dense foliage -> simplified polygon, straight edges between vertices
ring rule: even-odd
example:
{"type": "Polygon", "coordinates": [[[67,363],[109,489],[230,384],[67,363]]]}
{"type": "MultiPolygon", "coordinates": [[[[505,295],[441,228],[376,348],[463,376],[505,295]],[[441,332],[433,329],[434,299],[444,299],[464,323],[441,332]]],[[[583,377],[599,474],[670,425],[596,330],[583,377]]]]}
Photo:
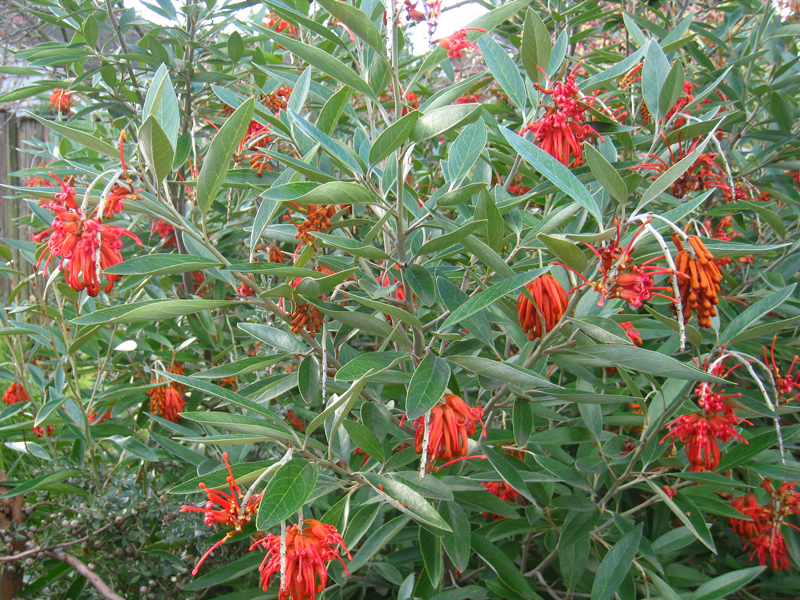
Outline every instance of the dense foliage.
{"type": "Polygon", "coordinates": [[[49,141],[26,141],[40,167],[23,171],[9,201],[27,202],[32,212],[19,223],[31,240],[0,247],[11,292],[1,312],[3,403],[0,415],[0,533],[2,598],[315,598],[501,598],[684,599],[800,597],[799,464],[795,455],[800,387],[797,360],[800,175],[796,122],[800,76],[794,6],[752,2],[500,2],[464,29],[437,38],[440,4],[279,0],[148,5],[164,24],[143,22],[133,10],[75,0],[37,0],[32,15],[66,35],[16,52],[20,65],[3,71],[33,79],[0,101],[26,100],[51,131],[49,141]],[[431,49],[421,57],[410,54],[412,30],[430,35],[431,49]]]}

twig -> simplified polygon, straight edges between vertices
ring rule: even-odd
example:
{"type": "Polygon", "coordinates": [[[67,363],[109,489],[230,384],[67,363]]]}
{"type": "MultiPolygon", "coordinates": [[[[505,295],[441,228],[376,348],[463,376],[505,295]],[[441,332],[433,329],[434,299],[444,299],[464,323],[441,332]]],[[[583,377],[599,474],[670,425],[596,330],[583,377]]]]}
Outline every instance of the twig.
{"type": "Polygon", "coordinates": [[[60,550],[50,551],[43,552],[46,556],[57,559],[70,565],[79,573],[87,579],[98,591],[101,595],[109,600],[124,600],[124,598],[116,593],[101,579],[99,575],[89,568],[87,565],[77,558],[60,550]]]}

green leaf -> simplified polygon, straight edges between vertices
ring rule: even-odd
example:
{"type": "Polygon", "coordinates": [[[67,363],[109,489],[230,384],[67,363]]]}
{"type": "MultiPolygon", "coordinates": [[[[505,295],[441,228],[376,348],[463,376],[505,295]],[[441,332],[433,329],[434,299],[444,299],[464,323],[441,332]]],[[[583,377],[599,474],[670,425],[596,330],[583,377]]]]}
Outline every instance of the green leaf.
{"type": "MultiPolygon", "coordinates": [[[[13,489],[0,496],[0,499],[12,497],[39,489],[43,488],[50,484],[62,481],[69,478],[81,475],[81,472],[76,470],[65,470],[39,476],[29,480],[23,481],[14,485],[13,489]]],[[[11,482],[5,481],[1,485],[6,486],[12,485],[11,482]]]]}
{"type": "Polygon", "coordinates": [[[316,464],[297,459],[293,459],[280,467],[270,480],[262,496],[259,506],[256,523],[259,530],[266,530],[295,514],[306,502],[314,490],[317,481],[318,471],[316,464]]]}
{"type": "Polygon", "coordinates": [[[419,364],[414,372],[409,384],[405,407],[408,419],[413,420],[422,416],[436,404],[443,397],[450,378],[450,368],[448,363],[430,351],[419,364]]]}
{"type": "Polygon", "coordinates": [[[206,379],[217,379],[227,377],[234,377],[240,375],[249,374],[266,368],[281,361],[287,359],[285,354],[257,357],[251,357],[239,360],[192,374],[192,377],[206,379]]]}
{"type": "Polygon", "coordinates": [[[457,185],[471,170],[485,148],[487,139],[486,125],[481,119],[464,128],[457,138],[450,147],[448,162],[451,185],[457,185]]]}
{"type": "Polygon", "coordinates": [[[243,40],[241,35],[238,31],[234,31],[228,38],[227,43],[228,56],[233,63],[237,63],[242,57],[245,49],[243,40]]]}
{"type": "Polygon", "coordinates": [[[669,71],[667,76],[659,93],[658,102],[660,114],[665,116],[672,109],[683,94],[684,80],[683,66],[676,60],[669,71]]]}
{"type": "Polygon", "coordinates": [[[555,237],[540,233],[538,237],[556,257],[559,261],[579,272],[583,271],[588,265],[588,260],[577,244],[563,238],[555,237]]]}
{"type": "Polygon", "coordinates": [[[150,116],[154,117],[174,153],[180,128],[180,117],[177,98],[171,81],[169,77],[169,71],[165,64],[161,64],[155,74],[148,90],[143,107],[142,116],[145,123],[150,116]]]}
{"type": "Polygon", "coordinates": [[[648,46],[642,71],[642,94],[648,109],[653,116],[654,122],[659,120],[666,114],[660,111],[659,99],[662,89],[670,71],[670,64],[664,52],[659,45],[651,42],[648,46]]]}
{"type": "MultiPolygon", "coordinates": [[[[408,140],[416,123],[422,115],[419,111],[413,110],[402,117],[379,134],[369,151],[369,164],[374,165],[379,163],[390,156],[390,155],[408,140]]],[[[330,0],[339,4],[336,0],[330,0]]]]}
{"type": "Polygon", "coordinates": [[[524,447],[527,443],[532,433],[534,424],[532,411],[529,402],[521,398],[515,398],[512,416],[512,420],[515,443],[520,447],[524,447]]]}
{"type": "Polygon", "coordinates": [[[537,277],[549,271],[550,266],[515,275],[482,291],[471,297],[461,306],[451,314],[439,328],[440,332],[458,323],[465,318],[470,316],[489,306],[507,294],[516,290],[526,285],[537,277]]]}
{"type": "Polygon", "coordinates": [[[191,591],[196,591],[219,585],[229,581],[238,580],[242,579],[249,573],[256,570],[263,559],[263,556],[255,553],[248,553],[243,557],[231,562],[227,562],[222,566],[208,573],[206,573],[182,585],[182,590],[191,591]]]}
{"type": "Polygon", "coordinates": [[[154,116],[150,115],[144,122],[139,130],[139,145],[148,167],[155,176],[158,184],[171,173],[175,151],[166,135],[154,116]]]}
{"type": "Polygon", "coordinates": [[[390,503],[394,507],[422,523],[443,531],[451,531],[450,527],[433,507],[421,495],[404,484],[385,476],[372,473],[363,472],[358,474],[364,478],[375,491],[390,503]]]}
{"type": "Polygon", "coordinates": [[[334,395],[329,398],[326,408],[316,417],[310,422],[306,428],[306,439],[309,440],[311,435],[319,426],[323,425],[328,418],[338,412],[338,416],[337,421],[331,429],[331,435],[338,424],[342,422],[349,413],[366,384],[366,377],[362,377],[350,385],[350,387],[344,393],[337,397],[334,395]]]}
{"type": "Polygon", "coordinates": [[[56,133],[81,145],[118,161],[119,159],[119,149],[89,133],[68,127],[32,113],[26,113],[32,118],[49,128],[56,133]]]}
{"type": "Polygon", "coordinates": [[[232,301],[196,299],[182,299],[180,300],[150,300],[130,303],[103,309],[74,318],[70,321],[76,325],[115,324],[121,323],[125,324],[157,321],[192,314],[204,310],[211,310],[236,304],[232,301]]]}
{"type": "Polygon", "coordinates": [[[559,387],[531,371],[508,362],[502,362],[482,357],[464,356],[448,356],[446,360],[464,369],[489,378],[504,382],[522,386],[529,389],[546,388],[555,388],[559,387]]]}
{"type": "Polygon", "coordinates": [[[434,237],[420,246],[416,254],[418,256],[422,256],[443,250],[450,249],[469,235],[485,226],[489,222],[486,220],[480,220],[467,222],[458,229],[452,232],[434,237]]]}
{"type": "Polygon", "coordinates": [[[440,136],[450,131],[475,121],[480,117],[483,105],[472,103],[468,104],[453,105],[435,108],[417,120],[411,132],[411,139],[417,142],[440,136]]]}
{"type": "Polygon", "coordinates": [[[288,113],[291,117],[295,125],[307,136],[320,144],[321,146],[342,169],[349,172],[353,176],[366,171],[366,167],[360,157],[348,147],[342,143],[328,135],[294,111],[288,108],[288,113]]]}
{"type": "Polygon", "coordinates": [[[745,310],[731,321],[722,333],[720,337],[720,342],[724,344],[729,345],[734,338],[743,332],[748,329],[760,319],[785,302],[793,293],[797,284],[792,284],[773,294],[756,302],[745,310]]]}
{"type": "Polygon", "coordinates": [[[269,346],[276,349],[294,354],[301,354],[307,352],[308,348],[299,336],[286,331],[265,325],[253,323],[238,323],[237,327],[257,339],[264,342],[269,346]]]}
{"type": "Polygon", "coordinates": [[[472,549],[479,555],[481,559],[487,563],[505,585],[509,587],[529,600],[538,600],[539,596],[533,592],[526,578],[522,576],[517,566],[495,545],[477,533],[471,537],[472,549]]]}
{"type": "Polygon", "coordinates": [[[369,562],[372,557],[389,543],[409,522],[409,517],[401,515],[383,525],[368,538],[355,555],[349,565],[349,570],[352,574],[369,562]]]}
{"type": "Polygon", "coordinates": [[[470,557],[471,537],[471,528],[466,514],[460,505],[456,502],[441,502],[440,509],[442,515],[451,527],[452,531],[443,533],[442,542],[445,550],[457,569],[462,571],[466,569],[470,557]]]}
{"type": "Polygon", "coordinates": [[[521,136],[501,126],[501,132],[510,145],[527,162],[560,190],[576,201],[588,211],[602,227],[602,217],[600,209],[596,201],[570,170],[565,166],[546,152],[521,136]]]}
{"type": "Polygon", "coordinates": [[[620,539],[606,555],[599,567],[592,587],[591,594],[592,600],[608,600],[613,596],[628,573],[638,549],[644,525],[640,523],[631,531],[620,539]]]}
{"type": "Polygon", "coordinates": [[[372,246],[365,245],[361,242],[343,235],[335,235],[318,232],[311,232],[314,237],[323,241],[328,246],[342,250],[354,256],[358,256],[374,260],[385,260],[389,259],[389,255],[382,249],[372,246]]]}
{"type": "Polygon", "coordinates": [[[531,80],[535,82],[543,81],[544,77],[538,66],[543,70],[548,68],[552,46],[552,42],[549,32],[541,19],[532,8],[528,8],[526,13],[520,50],[523,65],[531,80]]]}
{"type": "Polygon", "coordinates": [[[507,457],[505,453],[485,444],[481,444],[482,451],[486,456],[489,462],[495,470],[503,479],[508,484],[528,500],[532,503],[535,503],[522,477],[517,470],[517,468],[507,457]]]}
{"type": "Polygon", "coordinates": [[[165,436],[160,435],[154,431],[150,431],[149,435],[154,440],[163,448],[178,458],[194,466],[198,466],[207,460],[205,456],[165,436]]]}
{"type": "Polygon", "coordinates": [[[311,65],[334,79],[346,85],[364,95],[376,101],[378,100],[371,87],[350,68],[326,51],[303,43],[258,25],[254,25],[279,44],[311,65]]]}
{"type": "Polygon", "coordinates": [[[220,262],[207,258],[175,253],[176,254],[153,254],[132,258],[104,269],[104,273],[116,275],[161,275],[196,271],[223,266],[220,262]]]}
{"type": "Polygon", "coordinates": [[[344,86],[327,100],[319,114],[316,124],[318,128],[328,135],[332,134],[345,107],[348,106],[352,93],[352,89],[347,86],[344,86]]]}
{"type": "Polygon", "coordinates": [[[606,317],[590,316],[586,316],[579,318],[568,318],[579,329],[588,335],[603,343],[610,344],[619,344],[630,345],[631,342],[624,329],[614,321],[606,317]]]}
{"type": "Polygon", "coordinates": [[[372,431],[363,424],[348,420],[344,420],[343,425],[348,434],[357,447],[363,450],[366,454],[384,464],[386,459],[383,448],[374,432],[372,431]]]}
{"type": "Polygon", "coordinates": [[[154,462],[158,462],[158,455],[149,447],[137,439],[131,436],[125,436],[116,435],[108,437],[108,439],[115,443],[130,454],[145,461],[154,462]]]}
{"type": "Polygon", "coordinates": [[[321,184],[306,182],[298,182],[273,187],[262,194],[262,198],[284,202],[291,201],[301,206],[306,207],[311,204],[371,204],[375,202],[375,197],[363,186],[354,182],[333,181],[321,184]]]}
{"type": "Polygon", "coordinates": [[[322,0],[318,3],[334,17],[349,27],[353,34],[382,55],[385,54],[385,49],[382,36],[375,25],[363,11],[355,7],[336,0],[322,0]]]}
{"type": "MultiPolygon", "coordinates": [[[[439,190],[431,197],[436,199],[436,205],[446,207],[453,206],[467,202],[476,194],[486,188],[487,184],[480,182],[468,184],[450,191],[437,195],[439,190]]],[[[440,188],[441,191],[446,188],[440,188]]]]}
{"type": "Polygon", "coordinates": [[[706,524],[698,510],[694,511],[691,516],[687,515],[660,487],[648,479],[644,480],[653,491],[670,509],[693,534],[702,543],[707,547],[716,555],[716,549],[713,540],[706,524]]]}
{"type": "Polygon", "coordinates": [[[518,67],[505,50],[490,36],[484,36],[479,40],[478,45],[481,49],[483,56],[488,68],[503,90],[524,115],[527,102],[526,88],[518,67]]]}
{"type": "MultiPolygon", "coordinates": [[[[467,294],[463,292],[454,284],[444,277],[439,277],[436,282],[438,294],[441,302],[447,310],[453,311],[466,302],[468,298],[467,294]]],[[[461,324],[472,334],[485,344],[489,346],[493,344],[493,335],[486,315],[481,312],[475,314],[462,320],[461,324]]]]}
{"type": "Polygon", "coordinates": [[[752,581],[766,569],[766,566],[758,566],[729,572],[705,582],[696,589],[689,598],[689,600],[715,600],[724,598],[740,589],[752,581]]]}
{"type": "Polygon", "coordinates": [[[197,203],[203,215],[205,214],[218,193],[227,174],[233,154],[242,140],[252,119],[255,103],[254,98],[249,98],[227,119],[215,136],[210,145],[201,167],[198,179],[196,193],[197,203]]]}
{"type": "Polygon", "coordinates": [[[420,527],[418,535],[418,541],[423,560],[425,570],[433,588],[438,588],[441,583],[444,571],[441,547],[441,538],[435,535],[424,528],[420,527]]]}
{"type": "Polygon", "coordinates": [[[298,369],[298,381],[297,386],[300,394],[306,403],[310,403],[315,400],[320,390],[321,384],[321,373],[319,363],[314,355],[308,355],[302,360],[298,369]]]}
{"type": "Polygon", "coordinates": [[[585,154],[591,171],[597,180],[613,199],[622,205],[627,201],[628,195],[627,187],[622,178],[617,171],[599,151],[590,144],[586,144],[584,147],[585,154]]]}
{"type": "Polygon", "coordinates": [[[393,367],[410,357],[410,353],[406,352],[388,351],[377,353],[368,353],[362,354],[351,360],[340,368],[335,375],[335,381],[354,381],[365,376],[373,376],[393,367]]]}
{"type": "MultiPolygon", "coordinates": [[[[217,468],[200,476],[188,479],[168,490],[168,494],[182,495],[196,493],[204,493],[199,484],[204,483],[208,489],[228,489],[228,472],[224,464],[220,464],[217,468]]],[[[275,464],[276,460],[268,460],[234,464],[230,467],[235,479],[241,486],[253,482],[266,470],[275,464]]]]}
{"type": "Polygon", "coordinates": [[[422,324],[417,317],[399,307],[382,302],[370,299],[357,294],[348,294],[348,298],[363,305],[383,313],[393,318],[396,318],[414,327],[422,327],[422,324]]]}
{"type": "MultiPolygon", "coordinates": [[[[736,444],[727,449],[721,460],[717,470],[722,472],[747,463],[750,459],[755,457],[766,450],[773,447],[778,443],[777,434],[776,430],[768,430],[749,439],[747,444],[736,444]]],[[[790,428],[783,428],[782,435],[784,444],[800,431],[800,427],[794,426],[790,428]]]]}
{"type": "Polygon", "coordinates": [[[586,366],[598,366],[605,367],[618,366],[638,372],[651,374],[663,377],[695,381],[704,381],[710,383],[726,383],[721,379],[713,376],[690,365],[658,352],[632,346],[620,345],[612,346],[593,346],[567,351],[577,363],[586,366]]]}

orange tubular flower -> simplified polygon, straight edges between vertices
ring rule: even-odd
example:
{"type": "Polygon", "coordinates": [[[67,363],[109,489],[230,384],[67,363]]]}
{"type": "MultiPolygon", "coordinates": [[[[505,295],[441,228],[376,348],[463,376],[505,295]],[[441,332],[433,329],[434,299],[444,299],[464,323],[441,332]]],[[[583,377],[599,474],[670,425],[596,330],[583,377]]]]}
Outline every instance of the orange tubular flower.
{"type": "Polygon", "coordinates": [[[640,334],[631,321],[623,322],[619,324],[626,332],[632,344],[638,346],[642,346],[642,339],[640,334]]]}
{"type": "Polygon", "coordinates": [[[20,402],[26,402],[30,400],[29,396],[24,387],[17,382],[12,382],[3,394],[2,399],[5,404],[8,405],[14,404],[20,402]]]}
{"type": "MultiPolygon", "coordinates": [[[[185,401],[182,395],[185,391],[185,385],[173,381],[170,384],[151,389],[146,392],[150,397],[149,407],[151,412],[173,422],[177,422],[181,419],[179,413],[183,411],[185,407],[185,401]]],[[[179,375],[184,375],[185,372],[181,364],[176,362],[166,368],[168,372],[179,375]]],[[[159,378],[152,380],[153,384],[164,382],[159,378]]]]}
{"type": "Polygon", "coordinates": [[[548,332],[552,330],[565,313],[569,301],[567,293],[554,277],[549,274],[543,274],[526,285],[526,289],[535,302],[531,302],[522,292],[518,297],[517,306],[520,323],[529,340],[540,339],[548,332]]]}
{"type": "Polygon", "coordinates": [[[71,109],[73,104],[73,94],[74,93],[62,88],[56,88],[51,92],[50,99],[50,103],[51,111],[54,112],[68,113],[71,109]]]}
{"type": "MultiPolygon", "coordinates": [[[[353,560],[341,536],[335,527],[312,519],[306,519],[302,531],[298,525],[293,525],[286,530],[286,565],[285,578],[281,581],[278,600],[316,600],[316,594],[321,593],[327,585],[327,564],[335,558],[339,559],[346,573],[350,574],[340,555],[340,549],[344,551],[348,559],[353,560]]],[[[267,591],[272,574],[281,573],[281,536],[270,534],[252,545],[250,549],[263,548],[267,553],[259,568],[263,590],[267,591]]]]}
{"type": "Polygon", "coordinates": [[[283,264],[283,253],[279,245],[274,245],[269,248],[268,259],[270,263],[283,264]]]}
{"type": "Polygon", "coordinates": [[[239,504],[245,497],[236,481],[231,469],[227,452],[223,452],[223,457],[228,473],[226,480],[230,489],[229,493],[218,490],[209,490],[204,482],[198,485],[207,495],[207,501],[204,508],[185,505],[181,507],[180,512],[200,512],[204,514],[204,522],[211,528],[216,522],[234,528],[215,544],[205,553],[192,571],[192,575],[196,575],[201,565],[211,554],[216,549],[237,533],[242,531],[243,526],[247,524],[256,512],[261,498],[261,494],[252,494],[245,507],[239,504]]]}
{"type": "Polygon", "coordinates": [[[458,30],[449,36],[441,38],[435,42],[448,51],[447,54],[448,58],[461,58],[463,55],[462,50],[469,48],[473,49],[480,55],[480,49],[472,42],[465,38],[469,31],[487,32],[485,29],[475,28],[467,28],[458,30]]]}
{"type": "Polygon", "coordinates": [[[235,376],[231,376],[229,377],[225,377],[220,379],[219,385],[228,387],[235,392],[238,388],[235,376]]]}
{"type": "MultiPolygon", "coordinates": [[[[429,460],[441,459],[450,460],[457,456],[466,456],[468,451],[468,439],[475,433],[476,424],[483,415],[483,410],[479,408],[471,408],[459,397],[451,393],[445,393],[443,404],[438,404],[432,408],[429,421],[429,438],[427,451],[429,460]]],[[[423,450],[422,446],[424,438],[425,421],[424,417],[420,417],[413,422],[416,429],[415,442],[415,451],[420,455],[423,450]]]]}
{"type": "Polygon", "coordinates": [[[284,421],[288,423],[292,428],[301,433],[305,432],[304,431],[304,424],[302,420],[297,416],[293,409],[286,410],[284,417],[284,421]]]}
{"type": "Polygon", "coordinates": [[[307,243],[314,247],[314,237],[311,233],[319,231],[323,232],[329,229],[331,225],[331,219],[336,213],[336,205],[320,205],[312,204],[304,211],[306,216],[304,221],[298,224],[293,221],[288,215],[284,218],[291,222],[298,229],[295,239],[302,239],[303,243],[307,243]]]}
{"type": "Polygon", "coordinates": [[[683,310],[684,319],[688,321],[693,311],[697,313],[699,326],[711,329],[711,322],[710,317],[718,315],[715,306],[719,303],[718,294],[722,277],[721,272],[713,256],[697,236],[689,236],[688,240],[696,257],[690,257],[690,253],[685,250],[677,234],[673,234],[672,239],[679,251],[675,259],[675,263],[678,273],[682,275],[679,280],[679,289],[683,310]]]}
{"type": "Polygon", "coordinates": [[[747,517],[751,519],[750,521],[729,517],[729,521],[735,534],[739,536],[742,542],[759,535],[768,525],[769,510],[760,506],[752,493],[748,492],[747,494],[735,498],[731,503],[731,507],[742,513],[747,517]]]}

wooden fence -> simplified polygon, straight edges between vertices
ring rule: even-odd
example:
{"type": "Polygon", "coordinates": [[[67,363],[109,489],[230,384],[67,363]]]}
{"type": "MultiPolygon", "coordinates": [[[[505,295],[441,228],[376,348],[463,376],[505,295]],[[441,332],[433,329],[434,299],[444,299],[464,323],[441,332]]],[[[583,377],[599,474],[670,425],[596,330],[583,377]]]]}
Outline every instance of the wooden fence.
{"type": "MultiPolygon", "coordinates": [[[[37,166],[37,157],[30,152],[31,148],[29,142],[33,140],[49,140],[49,129],[29,117],[15,115],[13,112],[0,110],[0,237],[12,240],[30,240],[30,230],[24,222],[24,217],[30,214],[30,210],[25,200],[12,190],[4,186],[11,185],[23,185],[25,179],[11,176],[12,172],[37,166]]],[[[2,245],[11,248],[10,268],[23,272],[26,276],[10,275],[0,272],[0,299],[4,305],[8,302],[10,292],[34,269],[29,263],[21,258],[18,250],[1,241],[2,245]]],[[[26,297],[30,291],[23,288],[18,299],[26,297]]]]}

